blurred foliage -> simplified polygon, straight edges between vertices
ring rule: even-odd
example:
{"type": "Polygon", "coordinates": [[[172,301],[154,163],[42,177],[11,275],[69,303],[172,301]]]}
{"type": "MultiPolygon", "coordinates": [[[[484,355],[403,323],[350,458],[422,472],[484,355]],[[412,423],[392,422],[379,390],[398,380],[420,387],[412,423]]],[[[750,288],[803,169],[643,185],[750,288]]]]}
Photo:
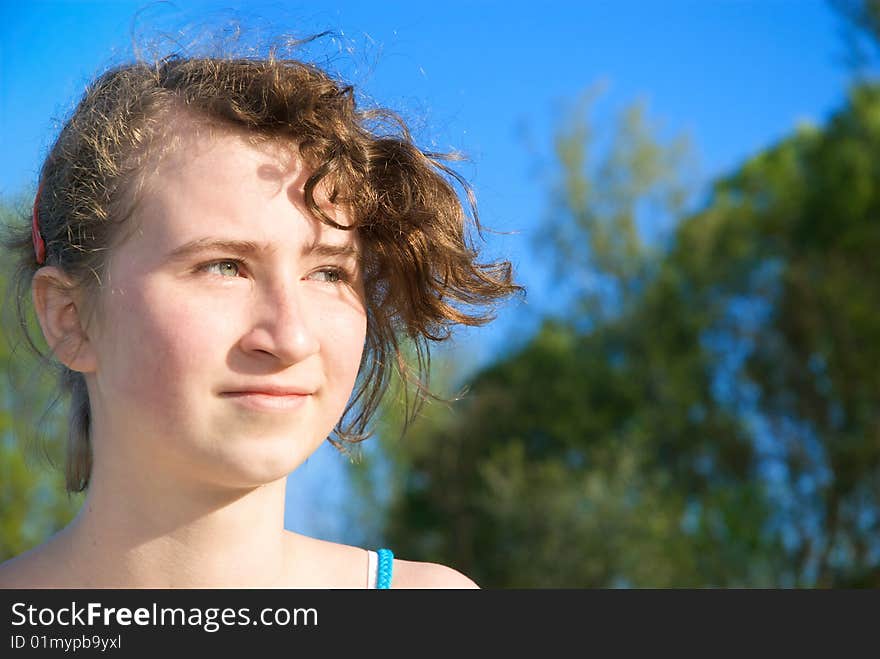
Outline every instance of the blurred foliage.
{"type": "Polygon", "coordinates": [[[828,0],[828,4],[841,20],[841,35],[845,49],[844,58],[847,65],[855,78],[876,76],[876,68],[880,59],[880,0],[828,0]]]}
{"type": "MultiPolygon", "coordinates": [[[[15,298],[9,286],[10,272],[4,269],[0,274],[0,299],[2,303],[2,340],[0,344],[0,495],[0,561],[13,557],[40,543],[65,525],[75,514],[81,502],[81,495],[68,497],[65,493],[63,471],[64,447],[62,441],[65,425],[56,410],[50,410],[54,382],[52,372],[27,347],[15,315],[15,298]]],[[[0,224],[5,227],[18,222],[27,214],[22,211],[25,201],[8,199],[0,202],[0,224]]],[[[39,331],[34,332],[35,320],[31,318],[31,336],[39,336],[39,331]]]]}
{"type": "MultiPolygon", "coordinates": [[[[471,393],[449,410],[431,405],[403,440],[383,431],[385,455],[392,465],[383,476],[388,502],[384,540],[402,556],[452,564],[487,587],[692,586],[880,586],[880,346],[880,87],[855,86],[845,106],[822,128],[803,128],[716,183],[698,212],[686,212],[687,190],[680,184],[686,149],[681,141],[662,144],[654,138],[638,103],[624,112],[610,147],[601,155],[592,146],[588,96],[560,125],[556,142],[558,173],[542,247],[555,255],[557,279],[571,290],[570,313],[548,320],[525,348],[482,370],[470,380],[471,393]],[[669,213],[680,217],[670,241],[650,248],[636,230],[640,216],[656,223],[669,213]]],[[[384,409],[384,428],[400,427],[399,408],[393,395],[384,409]]],[[[454,380],[456,363],[438,365],[441,390],[454,380]]]]}

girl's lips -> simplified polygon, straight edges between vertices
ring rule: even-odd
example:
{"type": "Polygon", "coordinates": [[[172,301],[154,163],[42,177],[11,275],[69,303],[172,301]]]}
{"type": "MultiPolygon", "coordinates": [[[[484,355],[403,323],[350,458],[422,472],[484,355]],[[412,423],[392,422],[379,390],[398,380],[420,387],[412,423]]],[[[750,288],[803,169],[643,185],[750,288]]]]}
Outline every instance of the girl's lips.
{"type": "Polygon", "coordinates": [[[241,392],[228,392],[221,394],[221,397],[233,400],[237,403],[253,409],[264,411],[288,411],[298,409],[310,398],[311,394],[277,394],[253,391],[245,391],[241,392]]]}

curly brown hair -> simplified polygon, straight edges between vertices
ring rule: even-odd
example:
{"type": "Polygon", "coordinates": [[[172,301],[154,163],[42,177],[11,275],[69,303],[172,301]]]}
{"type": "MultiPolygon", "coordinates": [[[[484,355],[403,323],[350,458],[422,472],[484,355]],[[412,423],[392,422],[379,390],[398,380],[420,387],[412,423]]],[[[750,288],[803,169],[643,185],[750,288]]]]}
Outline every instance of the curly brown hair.
{"type": "MultiPolygon", "coordinates": [[[[177,112],[260,141],[275,141],[295,147],[311,174],[304,188],[306,205],[315,217],[336,229],[357,230],[363,244],[368,333],[358,375],[359,385],[329,440],[339,449],[372,436],[367,426],[388,387],[393,367],[404,381],[415,386],[415,396],[407,401],[403,433],[428,397],[441,400],[429,391],[430,343],[449,339],[453,325],[480,326],[492,320],[491,304],[524,288],[513,283],[509,261],[480,263],[468,229],[471,224],[483,236],[470,186],[446,164],[455,157],[418,149],[402,119],[388,110],[359,110],[352,88],[310,63],[268,55],[265,59],[169,56],[151,63],[140,61],[111,69],[91,84],[58,137],[42,167],[35,210],[46,251],[45,264],[61,267],[79,287],[92,294],[101,286],[108,248],[116,242],[120,226],[133,214],[149,161],[169,143],[170,117],[177,112]],[[314,194],[320,184],[332,203],[344,205],[352,220],[350,228],[337,224],[320,209],[314,194]],[[406,363],[400,341],[410,339],[415,347],[415,369],[406,363]],[[359,413],[344,427],[343,420],[359,402],[359,413]],[[484,308],[462,310],[461,305],[484,308]]],[[[90,406],[84,376],[61,365],[60,390],[70,395],[66,469],[67,491],[86,490],[91,473],[90,406]]],[[[19,322],[27,335],[24,302],[38,267],[29,225],[14,232],[6,245],[17,258],[13,286],[18,302],[19,322]]],[[[27,342],[39,353],[31,336],[27,342]]]]}

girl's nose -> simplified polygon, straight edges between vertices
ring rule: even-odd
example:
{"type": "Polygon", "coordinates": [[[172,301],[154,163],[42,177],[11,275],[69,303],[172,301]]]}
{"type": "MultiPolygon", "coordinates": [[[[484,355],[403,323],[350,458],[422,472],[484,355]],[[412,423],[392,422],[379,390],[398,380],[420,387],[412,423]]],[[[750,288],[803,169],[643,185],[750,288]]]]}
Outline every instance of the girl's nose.
{"type": "Polygon", "coordinates": [[[256,310],[249,331],[242,337],[241,346],[246,352],[272,355],[285,365],[290,365],[301,361],[318,352],[321,346],[314,331],[308,307],[291,286],[282,291],[266,297],[256,310]]]}

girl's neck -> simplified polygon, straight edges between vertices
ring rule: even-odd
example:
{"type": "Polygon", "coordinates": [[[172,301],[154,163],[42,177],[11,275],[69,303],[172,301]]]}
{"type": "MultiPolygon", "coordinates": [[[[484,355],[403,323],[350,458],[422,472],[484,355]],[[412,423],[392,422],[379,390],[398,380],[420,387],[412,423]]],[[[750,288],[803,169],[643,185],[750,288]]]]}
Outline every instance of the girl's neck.
{"type": "Polygon", "coordinates": [[[65,547],[63,554],[73,575],[96,587],[269,587],[282,584],[289,570],[286,559],[283,522],[286,479],[250,489],[232,490],[201,484],[178,482],[142,472],[127,473],[114,469],[94,472],[87,497],[78,516],[57,538],[65,547]]]}

